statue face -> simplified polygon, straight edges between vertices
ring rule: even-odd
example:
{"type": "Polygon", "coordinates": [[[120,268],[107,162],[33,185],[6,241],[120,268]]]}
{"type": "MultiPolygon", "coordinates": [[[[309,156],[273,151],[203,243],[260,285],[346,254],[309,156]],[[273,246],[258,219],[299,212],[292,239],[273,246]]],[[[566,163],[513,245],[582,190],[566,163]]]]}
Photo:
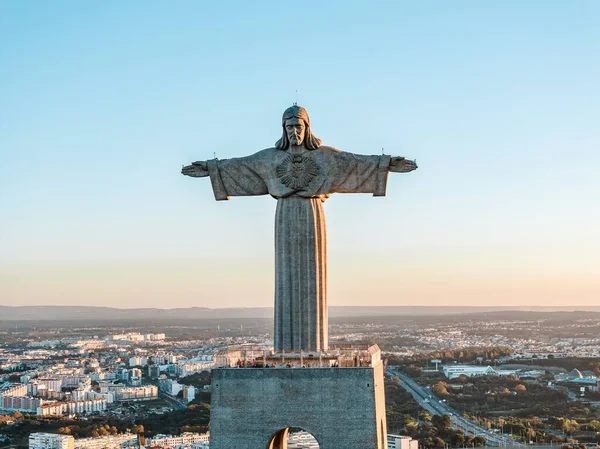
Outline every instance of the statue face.
{"type": "Polygon", "coordinates": [[[285,124],[285,128],[288,139],[291,145],[299,146],[303,143],[305,136],[305,125],[302,119],[295,118],[291,118],[286,120],[285,124]]]}

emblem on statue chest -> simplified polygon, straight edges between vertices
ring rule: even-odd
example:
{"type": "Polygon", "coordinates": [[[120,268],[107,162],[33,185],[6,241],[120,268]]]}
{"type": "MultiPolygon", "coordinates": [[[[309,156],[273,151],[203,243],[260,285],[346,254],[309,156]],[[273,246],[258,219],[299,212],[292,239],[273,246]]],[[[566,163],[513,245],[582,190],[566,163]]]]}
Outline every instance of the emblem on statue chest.
{"type": "Polygon", "coordinates": [[[302,155],[287,155],[283,161],[277,166],[276,171],[278,177],[281,182],[288,187],[295,190],[307,187],[318,173],[318,167],[316,163],[312,158],[302,155]]]}

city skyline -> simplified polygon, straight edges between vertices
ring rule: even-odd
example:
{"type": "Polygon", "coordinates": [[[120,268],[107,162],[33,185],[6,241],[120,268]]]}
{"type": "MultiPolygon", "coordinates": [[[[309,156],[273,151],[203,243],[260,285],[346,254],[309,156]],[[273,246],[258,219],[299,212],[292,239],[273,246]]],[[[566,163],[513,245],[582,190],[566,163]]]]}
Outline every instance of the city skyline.
{"type": "Polygon", "coordinates": [[[418,160],[419,171],[390,179],[386,198],[335,195],[325,203],[328,232],[329,305],[487,305],[526,306],[597,305],[600,294],[600,210],[595,205],[600,192],[597,170],[600,165],[600,94],[596,86],[600,73],[600,28],[596,26],[600,5],[595,2],[559,3],[511,1],[489,6],[466,1],[446,5],[389,3],[369,7],[355,3],[318,5],[308,2],[292,12],[289,4],[238,5],[235,11],[220,5],[138,3],[90,5],[59,1],[44,5],[16,1],[0,3],[1,98],[0,135],[0,305],[91,305],[121,307],[261,307],[273,305],[273,214],[276,202],[270,197],[215,202],[210,187],[180,176],[180,167],[192,161],[243,156],[273,145],[281,133],[281,112],[296,100],[310,112],[313,131],[327,145],[362,154],[392,154],[418,160]]]}

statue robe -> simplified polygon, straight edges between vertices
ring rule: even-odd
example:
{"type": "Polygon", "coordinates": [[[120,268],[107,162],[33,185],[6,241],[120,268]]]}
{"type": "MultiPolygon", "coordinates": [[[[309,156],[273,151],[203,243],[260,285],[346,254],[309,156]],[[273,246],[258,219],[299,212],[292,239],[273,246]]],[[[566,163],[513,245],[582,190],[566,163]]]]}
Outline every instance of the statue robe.
{"type": "Polygon", "coordinates": [[[292,156],[289,152],[270,148],[246,157],[207,161],[210,178],[216,200],[227,200],[231,196],[248,196],[269,194],[277,199],[275,222],[275,307],[274,346],[276,351],[326,351],[328,346],[326,231],[324,211],[322,205],[328,195],[335,193],[371,193],[375,196],[384,196],[391,156],[367,156],[340,151],[331,147],[321,146],[317,150],[307,151],[298,156],[292,156]]]}

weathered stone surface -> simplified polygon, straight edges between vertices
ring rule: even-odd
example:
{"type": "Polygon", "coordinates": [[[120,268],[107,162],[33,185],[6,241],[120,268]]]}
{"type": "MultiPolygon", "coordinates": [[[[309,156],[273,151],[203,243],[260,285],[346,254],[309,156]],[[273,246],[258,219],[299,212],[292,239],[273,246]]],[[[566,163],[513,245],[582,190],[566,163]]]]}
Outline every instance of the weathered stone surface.
{"type": "Polygon", "coordinates": [[[211,409],[211,449],[267,449],[272,437],[285,428],[298,427],[310,432],[318,440],[320,449],[345,449],[350,448],[373,449],[385,449],[386,430],[383,378],[383,365],[380,361],[374,367],[356,368],[292,368],[288,369],[258,368],[229,368],[213,370],[211,409]]]}

